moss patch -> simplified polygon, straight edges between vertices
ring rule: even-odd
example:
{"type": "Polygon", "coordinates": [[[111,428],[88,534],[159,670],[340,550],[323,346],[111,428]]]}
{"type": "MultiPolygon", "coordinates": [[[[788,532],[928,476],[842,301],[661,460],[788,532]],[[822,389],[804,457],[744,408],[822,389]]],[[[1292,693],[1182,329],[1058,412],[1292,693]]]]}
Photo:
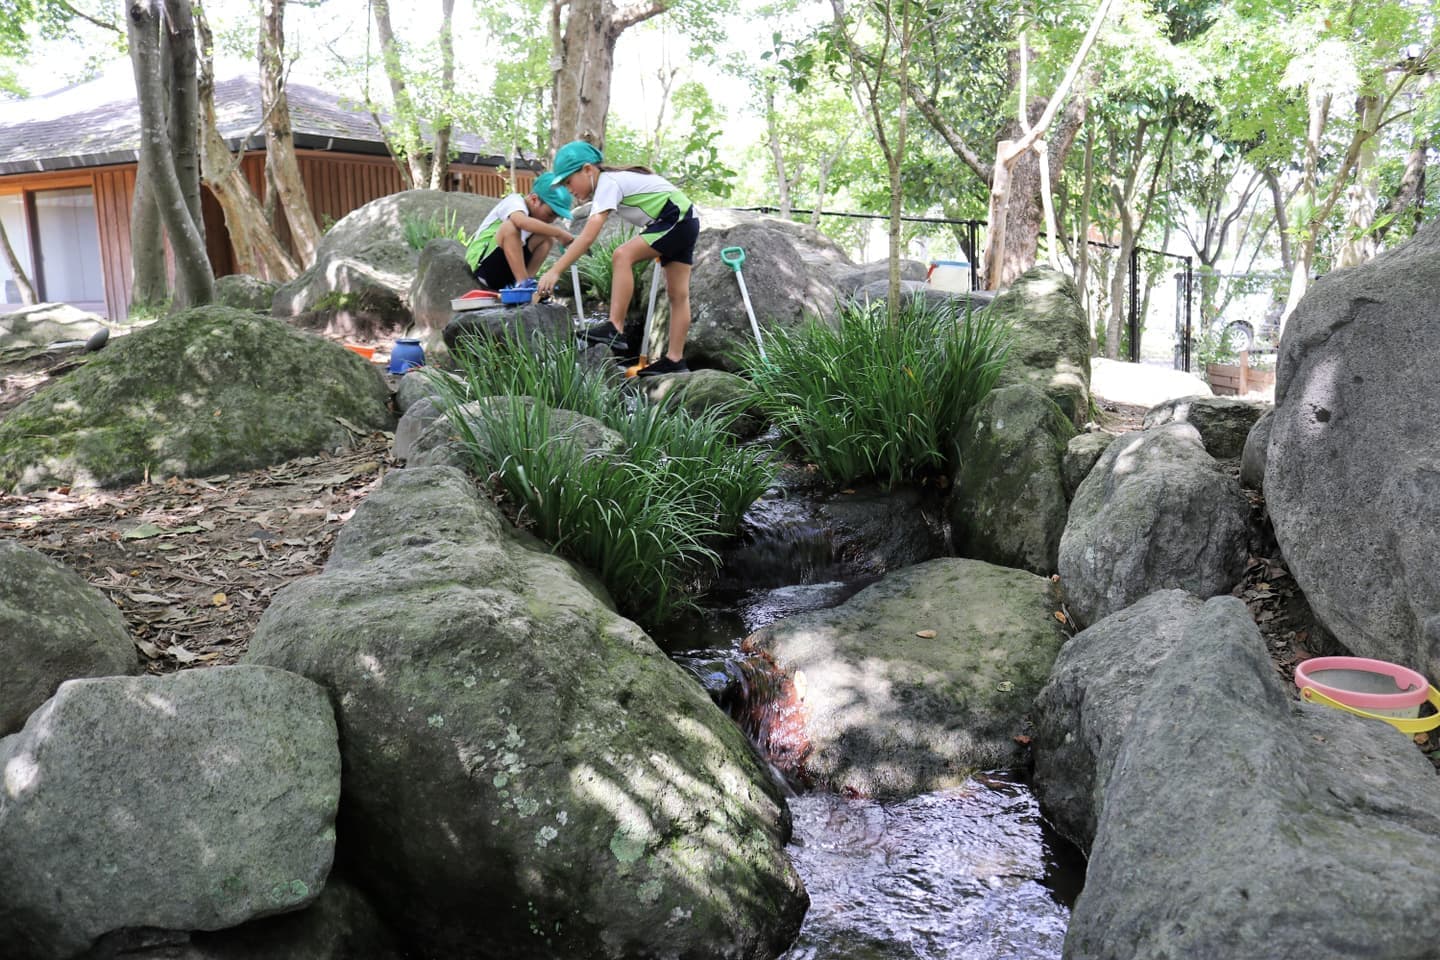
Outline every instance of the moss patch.
{"type": "Polygon", "coordinates": [[[390,425],[385,385],[371,365],[335,344],[293,329],[278,320],[223,306],[206,306],[175,315],[117,341],[82,368],[15,409],[0,425],[0,489],[26,490],[47,485],[108,486],[173,475],[191,476],[261,467],[348,443],[351,433],[344,420],[358,429],[384,429],[390,425]]]}

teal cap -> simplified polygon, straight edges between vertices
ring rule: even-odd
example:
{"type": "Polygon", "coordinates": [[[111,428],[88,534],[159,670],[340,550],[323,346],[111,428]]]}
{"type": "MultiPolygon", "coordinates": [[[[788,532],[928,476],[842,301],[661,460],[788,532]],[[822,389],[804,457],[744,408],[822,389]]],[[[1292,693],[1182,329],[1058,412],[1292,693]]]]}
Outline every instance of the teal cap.
{"type": "Polygon", "coordinates": [[[563,181],[578,171],[587,163],[598,165],[603,162],[603,155],[596,147],[584,141],[576,140],[568,143],[557,150],[552,170],[554,180],[563,181]]]}
{"type": "Polygon", "coordinates": [[[553,210],[558,217],[568,220],[571,216],[572,197],[569,191],[555,182],[557,178],[553,173],[542,173],[536,179],[532,187],[532,191],[553,210]]]}

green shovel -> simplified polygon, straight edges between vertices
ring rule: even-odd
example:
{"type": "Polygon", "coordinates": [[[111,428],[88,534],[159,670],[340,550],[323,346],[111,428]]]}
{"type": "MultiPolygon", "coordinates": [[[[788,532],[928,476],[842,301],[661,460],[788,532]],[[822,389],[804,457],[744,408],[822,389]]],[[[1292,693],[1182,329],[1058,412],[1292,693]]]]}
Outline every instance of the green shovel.
{"type": "Polygon", "coordinates": [[[755,316],[741,268],[745,258],[745,253],[742,247],[732,246],[721,250],[720,255],[722,262],[733,270],[736,275],[744,304],[757,344],[761,359],[767,360],[760,329],[755,316]]]}

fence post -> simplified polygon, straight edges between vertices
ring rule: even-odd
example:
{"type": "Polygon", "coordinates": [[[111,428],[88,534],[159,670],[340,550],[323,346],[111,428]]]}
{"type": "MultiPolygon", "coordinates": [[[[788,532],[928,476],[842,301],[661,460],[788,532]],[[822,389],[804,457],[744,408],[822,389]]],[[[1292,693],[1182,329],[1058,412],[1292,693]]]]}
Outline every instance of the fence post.
{"type": "Polygon", "coordinates": [[[1139,258],[1139,246],[1132,248],[1129,267],[1129,287],[1130,307],[1128,324],[1129,330],[1129,358],[1131,362],[1139,362],[1140,358],[1139,327],[1138,320],[1139,292],[1138,274],[1139,258]]]}
{"type": "Polygon", "coordinates": [[[1191,351],[1193,332],[1192,326],[1193,322],[1192,306],[1193,300],[1193,256],[1185,256],[1185,314],[1184,337],[1184,353],[1185,371],[1190,373],[1192,360],[1191,351]]]}

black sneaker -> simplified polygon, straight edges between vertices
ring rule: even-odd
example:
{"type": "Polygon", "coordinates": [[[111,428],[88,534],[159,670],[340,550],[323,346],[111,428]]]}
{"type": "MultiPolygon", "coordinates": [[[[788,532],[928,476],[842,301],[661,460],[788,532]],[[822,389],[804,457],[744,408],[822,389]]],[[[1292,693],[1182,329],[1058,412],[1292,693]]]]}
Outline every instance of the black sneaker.
{"type": "Polygon", "coordinates": [[[675,361],[663,356],[661,358],[638,371],[638,376],[644,377],[691,372],[684,360],[675,361]]]}
{"type": "Polygon", "coordinates": [[[600,321],[578,332],[580,339],[588,344],[612,347],[618,346],[622,347],[626,346],[625,336],[607,321],[600,321]]]}
{"type": "Polygon", "coordinates": [[[617,360],[628,362],[638,361],[642,352],[644,333],[643,324],[627,324],[624,332],[622,341],[611,344],[612,353],[617,360]]]}

